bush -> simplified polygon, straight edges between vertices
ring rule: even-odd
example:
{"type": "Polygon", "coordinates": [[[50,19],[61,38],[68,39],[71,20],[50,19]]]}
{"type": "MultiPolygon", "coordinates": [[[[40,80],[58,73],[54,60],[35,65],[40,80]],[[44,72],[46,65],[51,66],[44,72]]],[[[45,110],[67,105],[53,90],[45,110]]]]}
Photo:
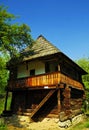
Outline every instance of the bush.
{"type": "Polygon", "coordinates": [[[4,124],[4,119],[2,118],[0,118],[0,130],[7,130],[7,127],[5,123],[4,124]]]}

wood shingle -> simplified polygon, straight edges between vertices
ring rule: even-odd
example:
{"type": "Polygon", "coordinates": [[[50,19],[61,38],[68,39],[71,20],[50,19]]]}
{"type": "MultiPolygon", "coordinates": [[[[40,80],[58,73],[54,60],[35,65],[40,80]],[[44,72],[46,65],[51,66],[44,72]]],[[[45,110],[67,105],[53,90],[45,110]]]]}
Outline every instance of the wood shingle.
{"type": "MultiPolygon", "coordinates": [[[[46,37],[45,39],[41,34],[37,39],[35,43],[33,45],[31,49],[32,50],[33,50],[33,53],[27,57],[24,58],[24,60],[28,60],[35,59],[36,58],[45,56],[53,54],[60,52],[61,51],[47,40],[46,41],[46,37]]],[[[25,49],[25,52],[28,52],[30,49],[29,47],[25,49]]]]}

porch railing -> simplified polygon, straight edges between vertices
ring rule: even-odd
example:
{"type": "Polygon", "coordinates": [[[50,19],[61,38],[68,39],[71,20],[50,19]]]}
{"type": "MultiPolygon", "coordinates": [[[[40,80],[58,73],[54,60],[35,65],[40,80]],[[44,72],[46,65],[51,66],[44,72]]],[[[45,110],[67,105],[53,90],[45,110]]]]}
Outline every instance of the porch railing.
{"type": "Polygon", "coordinates": [[[50,73],[44,74],[32,76],[31,77],[21,78],[14,80],[10,80],[8,83],[8,87],[11,88],[18,88],[21,87],[19,88],[23,87],[21,88],[26,87],[33,87],[46,86],[44,87],[49,86],[57,85],[60,81],[60,73],[58,72],[54,72],[50,73]]]}
{"type": "Polygon", "coordinates": [[[48,87],[53,86],[55,86],[62,83],[70,85],[72,87],[78,88],[79,89],[83,89],[83,84],[73,79],[72,79],[69,77],[65,75],[60,73],[61,72],[54,72],[50,73],[44,74],[32,76],[31,77],[21,78],[14,80],[9,80],[8,84],[8,88],[13,88],[11,89],[16,88],[26,88],[30,87],[28,88],[33,87],[31,88],[38,87],[45,87],[50,86],[48,87]]]}

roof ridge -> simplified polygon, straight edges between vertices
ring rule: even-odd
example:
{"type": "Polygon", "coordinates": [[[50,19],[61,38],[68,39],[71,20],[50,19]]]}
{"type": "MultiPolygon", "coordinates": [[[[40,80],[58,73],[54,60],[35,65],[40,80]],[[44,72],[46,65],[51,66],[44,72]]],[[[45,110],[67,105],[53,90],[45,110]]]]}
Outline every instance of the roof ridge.
{"type": "Polygon", "coordinates": [[[36,38],[39,39],[40,37],[44,37],[42,38],[47,39],[41,34],[36,38]]]}

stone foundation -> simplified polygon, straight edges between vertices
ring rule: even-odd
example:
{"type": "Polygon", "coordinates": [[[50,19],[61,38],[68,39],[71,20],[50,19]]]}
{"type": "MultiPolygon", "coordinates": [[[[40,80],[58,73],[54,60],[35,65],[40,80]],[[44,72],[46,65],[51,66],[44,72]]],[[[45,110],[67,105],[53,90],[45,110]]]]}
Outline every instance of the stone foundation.
{"type": "Polygon", "coordinates": [[[80,114],[76,116],[71,119],[69,119],[65,121],[61,122],[61,121],[58,122],[59,126],[59,127],[64,128],[71,127],[69,126],[77,124],[82,121],[84,121],[82,120],[86,117],[85,116],[84,114],[80,114]]]}

